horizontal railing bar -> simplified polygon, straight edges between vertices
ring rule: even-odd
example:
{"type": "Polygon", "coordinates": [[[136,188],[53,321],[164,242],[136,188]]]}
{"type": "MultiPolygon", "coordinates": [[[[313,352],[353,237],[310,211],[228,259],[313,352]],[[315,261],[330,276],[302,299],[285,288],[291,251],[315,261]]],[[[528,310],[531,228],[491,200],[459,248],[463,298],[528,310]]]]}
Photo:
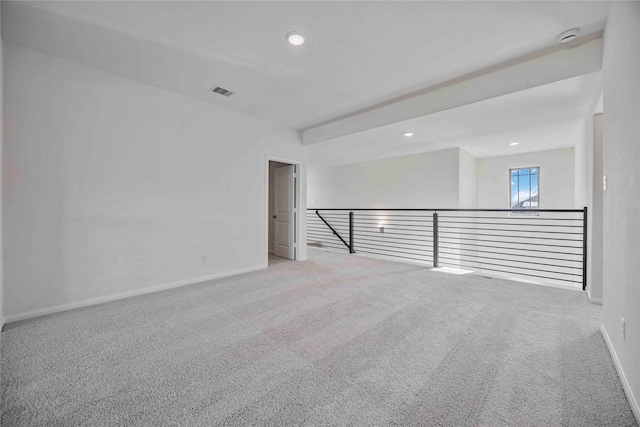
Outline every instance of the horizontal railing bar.
{"type": "MultiPolygon", "coordinates": [[[[479,258],[493,260],[497,261],[514,262],[530,264],[561,268],[571,269],[578,270],[582,271],[582,267],[565,266],[547,263],[540,263],[524,260],[520,260],[504,259],[484,256],[471,254],[455,253],[440,251],[439,253],[450,255],[458,256],[466,256],[475,258],[479,258]]],[[[515,268],[521,268],[516,266],[512,266],[515,268]]]]}
{"type": "MultiPolygon", "coordinates": [[[[583,283],[580,281],[578,281],[561,278],[556,278],[545,276],[536,275],[525,273],[519,273],[507,271],[488,268],[478,267],[466,267],[469,268],[477,268],[481,270],[492,271],[504,273],[509,274],[514,274],[524,276],[542,278],[560,281],[576,283],[583,283]]],[[[441,262],[441,264],[459,268],[461,266],[445,262],[441,262]]]]}
{"type": "MultiPolygon", "coordinates": [[[[397,253],[408,255],[422,256],[421,255],[420,253],[407,252],[390,250],[382,250],[381,248],[381,251],[397,253]]],[[[356,245],[356,252],[358,252],[358,248],[362,248],[370,250],[377,250],[375,249],[377,248],[368,246],[360,245],[356,245]]],[[[420,252],[417,250],[416,250],[416,251],[420,252]]],[[[428,255],[423,255],[426,256],[428,255]]]]}
{"type": "MultiPolygon", "coordinates": [[[[348,220],[348,217],[334,218],[328,217],[324,219],[327,219],[333,221],[345,221],[345,219],[348,220]]],[[[323,222],[316,216],[318,215],[314,215],[312,216],[308,216],[307,219],[311,221],[323,222]]]]}
{"type": "Polygon", "coordinates": [[[515,256],[531,258],[538,259],[545,259],[558,261],[573,262],[582,263],[582,254],[567,254],[570,255],[575,255],[580,256],[580,259],[573,260],[571,259],[565,259],[554,257],[544,257],[533,255],[528,254],[510,253],[498,252],[482,250],[475,249],[471,249],[459,247],[458,248],[454,247],[444,246],[439,246],[444,249],[462,250],[469,251],[474,251],[478,253],[488,253],[502,255],[511,256],[515,256]]]}
{"type": "Polygon", "coordinates": [[[339,243],[341,242],[336,243],[334,242],[323,240],[319,240],[320,243],[324,246],[333,246],[337,248],[344,248],[344,246],[339,243]]]}
{"type": "MultiPolygon", "coordinates": [[[[552,234],[575,235],[582,235],[583,233],[555,231],[556,232],[549,231],[527,230],[511,230],[488,228],[483,228],[479,227],[475,228],[471,227],[460,227],[440,226],[439,224],[439,229],[444,229],[467,230],[490,231],[499,231],[511,233],[515,232],[526,233],[541,233],[552,234]]],[[[515,237],[521,237],[520,235],[515,237]]]]}
{"type": "Polygon", "coordinates": [[[410,223],[432,223],[432,216],[426,217],[409,217],[413,219],[407,219],[395,217],[365,217],[359,216],[354,213],[354,221],[358,223],[369,224],[375,223],[374,224],[378,223],[382,221],[387,222],[410,223]]]}
{"type": "Polygon", "coordinates": [[[373,222],[364,222],[355,220],[353,226],[355,227],[364,228],[397,227],[411,227],[416,229],[433,228],[433,225],[429,223],[417,224],[408,224],[384,222],[386,223],[379,225],[373,222]]]}
{"type": "MultiPolygon", "coordinates": [[[[514,227],[552,227],[575,228],[582,228],[582,226],[576,225],[548,224],[525,224],[509,223],[487,222],[469,222],[447,221],[439,221],[439,224],[445,223],[448,224],[460,224],[483,225],[490,225],[514,227]]],[[[359,223],[367,225],[376,225],[385,220],[385,225],[405,225],[416,222],[426,225],[415,225],[418,226],[432,226],[433,222],[431,218],[425,218],[422,220],[408,220],[386,219],[379,218],[377,219],[364,219],[355,217],[355,220],[359,223]]],[[[455,227],[453,228],[467,229],[490,229],[479,227],[455,227]]],[[[570,231],[565,232],[552,232],[555,233],[580,234],[582,233],[574,233],[570,231]]],[[[497,231],[511,231],[511,229],[504,229],[498,228],[497,231]]],[[[348,221],[339,220],[343,223],[348,223],[348,221]]],[[[537,231],[535,230],[522,230],[525,231],[537,231]]],[[[445,226],[449,228],[453,227],[445,226]]]]}
{"type": "Polygon", "coordinates": [[[374,223],[381,221],[395,221],[405,223],[417,222],[422,223],[426,222],[428,223],[432,223],[432,217],[425,217],[421,220],[413,220],[415,219],[410,220],[391,218],[392,219],[378,218],[377,219],[371,218],[362,218],[358,216],[353,218],[359,222],[374,223]]]}
{"type": "MultiPolygon", "coordinates": [[[[329,230],[331,229],[324,224],[319,224],[315,223],[313,224],[308,224],[308,227],[319,227],[329,230]]],[[[338,227],[343,229],[345,228],[348,229],[348,226],[342,225],[338,227]]],[[[334,227],[335,228],[339,226],[334,227]]]]}
{"type": "Polygon", "coordinates": [[[337,243],[338,241],[338,240],[336,236],[327,234],[321,235],[323,234],[308,234],[309,237],[321,238],[327,240],[333,240],[335,237],[336,241],[337,243]]]}
{"type": "MultiPolygon", "coordinates": [[[[464,224],[473,224],[496,225],[502,225],[522,227],[522,226],[541,227],[555,227],[576,228],[582,228],[582,225],[572,225],[550,224],[518,224],[514,223],[492,222],[474,222],[452,221],[445,221],[439,220],[439,223],[464,224]]],[[[480,219],[484,219],[485,218],[477,217],[480,219]]]]}
{"type": "Polygon", "coordinates": [[[403,248],[397,248],[391,247],[384,245],[377,245],[373,246],[369,244],[358,244],[360,245],[355,245],[354,250],[356,253],[363,249],[376,250],[377,247],[381,247],[380,251],[387,251],[401,254],[423,256],[432,256],[433,252],[429,250],[424,250],[414,249],[410,251],[399,250],[399,252],[391,249],[405,249],[403,248]]]}
{"type": "MultiPolygon", "coordinates": [[[[316,211],[319,212],[324,217],[325,215],[340,216],[348,216],[349,212],[337,211],[316,211]]],[[[310,215],[317,215],[315,210],[307,210],[307,214],[310,215]]]]}
{"type": "Polygon", "coordinates": [[[319,236],[315,236],[310,239],[306,239],[309,241],[310,240],[315,240],[322,241],[328,243],[337,243],[327,239],[327,238],[319,236]]]}
{"type": "Polygon", "coordinates": [[[423,262],[427,263],[432,261],[432,258],[421,259],[417,258],[406,257],[389,255],[385,255],[384,253],[373,252],[361,251],[360,251],[356,253],[366,253],[370,254],[387,256],[391,258],[398,258],[414,260],[423,262]]]}
{"type": "Polygon", "coordinates": [[[505,212],[528,213],[547,212],[570,213],[582,213],[584,209],[471,209],[449,208],[307,208],[308,211],[378,211],[408,211],[421,212],[425,211],[432,212],[505,212]]]}
{"type": "Polygon", "coordinates": [[[410,247],[406,249],[419,248],[427,248],[431,251],[432,245],[425,245],[413,243],[408,243],[392,241],[389,241],[373,239],[358,238],[353,240],[357,243],[363,242],[368,244],[373,243],[383,243],[387,245],[391,245],[390,247],[404,248],[401,246],[395,246],[398,245],[406,245],[410,247]]]}
{"type": "Polygon", "coordinates": [[[316,232],[321,233],[326,233],[332,235],[333,235],[333,233],[330,229],[326,228],[325,229],[319,228],[315,228],[308,227],[308,231],[316,232]]]}
{"type": "Polygon", "coordinates": [[[412,215],[384,214],[383,213],[375,214],[370,214],[354,213],[354,217],[357,219],[373,219],[373,218],[377,219],[406,218],[411,218],[428,219],[428,220],[432,219],[432,214],[426,214],[418,215],[420,214],[412,215]]]}
{"type": "Polygon", "coordinates": [[[501,237],[511,237],[531,239],[543,240],[564,241],[570,241],[582,243],[582,239],[573,239],[551,238],[539,237],[519,236],[499,235],[480,233],[471,233],[459,232],[443,231],[441,234],[447,233],[452,234],[473,235],[478,236],[501,237]]]}
{"type": "MultiPolygon", "coordinates": [[[[398,226],[393,227],[393,230],[400,231],[414,231],[426,233],[430,232],[432,230],[415,230],[404,228],[398,228],[398,226]]],[[[359,230],[368,229],[378,229],[378,230],[382,227],[373,227],[355,226],[354,224],[354,230],[356,230],[361,229],[359,230]]],[[[381,228],[385,228],[385,232],[387,231],[389,226],[385,225],[381,228]]]]}
{"type": "Polygon", "coordinates": [[[400,235],[393,234],[389,233],[379,233],[369,232],[367,233],[359,232],[354,234],[354,239],[358,240],[362,238],[378,238],[382,241],[393,242],[404,241],[402,240],[411,241],[425,243],[432,243],[431,235],[427,236],[408,235],[406,236],[413,236],[418,238],[399,237],[400,235]]]}
{"type": "Polygon", "coordinates": [[[451,218],[474,219],[493,219],[504,220],[507,218],[511,218],[508,220],[525,220],[523,219],[539,221],[543,220],[564,221],[576,221],[583,222],[582,218],[555,218],[539,217],[535,216],[527,217],[514,216],[508,217],[499,217],[491,216],[493,217],[475,216],[449,216],[443,215],[438,218],[451,218]]]}
{"type": "MultiPolygon", "coordinates": [[[[484,242],[497,243],[502,243],[518,245],[530,245],[534,246],[553,247],[569,249],[581,249],[581,247],[577,246],[558,245],[554,245],[543,243],[516,242],[500,241],[491,240],[485,239],[475,239],[459,238],[460,240],[465,239],[463,240],[468,240],[484,242]]],[[[444,238],[450,238],[449,236],[444,238]]],[[[507,248],[511,250],[511,247],[507,248]]]]}
{"type": "MultiPolygon", "coordinates": [[[[581,247],[575,246],[554,245],[523,242],[519,242],[497,241],[482,239],[483,240],[475,239],[470,239],[460,237],[462,238],[458,238],[459,241],[464,240],[478,241],[483,243],[485,242],[522,245],[529,245],[549,247],[559,247],[569,249],[582,249],[581,247]]],[[[519,248],[505,247],[505,249],[516,250],[526,250],[542,252],[556,253],[560,254],[564,254],[566,252],[559,252],[539,251],[534,249],[526,248],[519,248]]],[[[483,245],[486,247],[501,248],[494,246],[489,246],[483,245]]],[[[471,245],[470,243],[459,242],[462,244],[466,244],[471,245]]],[[[446,237],[444,238],[451,239],[451,237],[446,237]]],[[[480,244],[475,246],[481,246],[480,244]]],[[[452,243],[450,242],[444,242],[447,243],[452,243]]]]}
{"type": "Polygon", "coordinates": [[[415,241],[425,243],[432,243],[432,234],[423,235],[409,234],[405,236],[412,236],[416,238],[409,238],[402,236],[396,235],[391,233],[367,232],[358,232],[354,234],[354,238],[358,239],[362,237],[378,239],[382,241],[391,241],[400,240],[415,241]]]}
{"type": "Polygon", "coordinates": [[[381,225],[380,226],[371,224],[372,225],[366,224],[353,224],[354,229],[355,228],[375,228],[386,227],[384,228],[391,227],[414,227],[419,228],[417,227],[423,228],[427,227],[428,228],[433,228],[433,225],[430,224],[426,225],[422,225],[400,224],[395,224],[385,223],[381,225]]]}
{"type": "Polygon", "coordinates": [[[322,243],[318,245],[310,245],[312,246],[320,248],[329,248],[339,250],[347,252],[347,249],[343,246],[335,246],[329,245],[325,243],[322,243]]]}
{"type": "Polygon", "coordinates": [[[408,243],[389,241],[373,239],[369,239],[360,237],[356,239],[354,239],[357,243],[362,241],[367,242],[377,242],[386,243],[399,244],[406,245],[414,247],[417,247],[432,248],[432,245],[421,245],[412,243],[408,243]]]}
{"type": "Polygon", "coordinates": [[[329,229],[327,227],[326,231],[322,229],[308,227],[308,230],[324,233],[327,233],[333,235],[333,232],[329,229]]]}
{"type": "MultiPolygon", "coordinates": [[[[572,276],[577,276],[581,277],[581,274],[577,274],[560,272],[550,272],[545,270],[541,270],[533,268],[529,268],[516,266],[512,266],[485,262],[484,262],[478,264],[482,264],[509,268],[516,269],[521,269],[525,270],[532,271],[547,273],[560,274],[572,276]]],[[[474,262],[473,260],[465,260],[460,257],[459,261],[474,262]]],[[[444,257],[440,258],[445,259],[456,261],[456,259],[452,258],[444,257]]]]}
{"type": "MultiPolygon", "coordinates": [[[[356,240],[356,241],[362,237],[359,236],[364,236],[368,237],[379,234],[388,234],[386,233],[361,233],[359,234],[354,236],[354,240],[356,240]]],[[[423,239],[414,239],[404,238],[404,240],[414,241],[425,242],[432,242],[432,240],[426,240],[426,237],[430,237],[431,236],[427,236],[423,239]]],[[[392,235],[391,237],[390,235],[390,239],[401,239],[398,237],[396,237],[392,235]]]]}
{"type": "Polygon", "coordinates": [[[318,230],[312,230],[309,232],[308,230],[308,235],[313,234],[315,234],[325,236],[333,236],[333,233],[330,231],[326,232],[318,230]]]}
{"type": "MultiPolygon", "coordinates": [[[[409,233],[396,233],[385,229],[384,233],[372,231],[360,231],[360,233],[365,234],[382,234],[400,236],[416,236],[415,232],[411,234],[409,233]]],[[[432,234],[427,231],[423,231],[423,233],[427,233],[428,235],[432,234]]]]}
{"type": "Polygon", "coordinates": [[[376,218],[403,219],[407,220],[412,219],[432,219],[432,213],[427,213],[419,214],[421,213],[411,214],[404,214],[382,213],[359,213],[355,212],[354,217],[358,219],[372,219],[376,218]]]}

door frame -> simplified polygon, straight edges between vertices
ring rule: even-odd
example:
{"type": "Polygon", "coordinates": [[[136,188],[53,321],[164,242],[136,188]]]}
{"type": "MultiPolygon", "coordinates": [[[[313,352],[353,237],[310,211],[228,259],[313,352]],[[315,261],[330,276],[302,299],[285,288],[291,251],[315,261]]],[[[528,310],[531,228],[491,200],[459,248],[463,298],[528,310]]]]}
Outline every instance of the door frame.
{"type": "Polygon", "coordinates": [[[272,215],[269,211],[269,198],[270,194],[269,181],[269,162],[273,161],[290,164],[295,166],[296,176],[294,194],[296,209],[294,232],[295,245],[294,254],[295,261],[302,261],[300,249],[301,244],[300,239],[302,229],[301,195],[301,166],[302,162],[299,160],[289,159],[277,156],[266,155],[265,166],[265,187],[266,191],[264,215],[265,221],[265,226],[264,264],[268,267],[269,247],[269,227],[272,215]]]}

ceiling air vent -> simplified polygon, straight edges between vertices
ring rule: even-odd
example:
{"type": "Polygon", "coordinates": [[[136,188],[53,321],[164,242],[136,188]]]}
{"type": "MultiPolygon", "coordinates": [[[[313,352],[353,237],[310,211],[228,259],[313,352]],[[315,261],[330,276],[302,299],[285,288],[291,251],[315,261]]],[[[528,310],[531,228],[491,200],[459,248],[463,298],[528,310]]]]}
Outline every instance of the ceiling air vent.
{"type": "Polygon", "coordinates": [[[234,93],[230,91],[218,86],[217,86],[210,90],[214,93],[216,93],[222,95],[226,97],[230,97],[234,93]]]}

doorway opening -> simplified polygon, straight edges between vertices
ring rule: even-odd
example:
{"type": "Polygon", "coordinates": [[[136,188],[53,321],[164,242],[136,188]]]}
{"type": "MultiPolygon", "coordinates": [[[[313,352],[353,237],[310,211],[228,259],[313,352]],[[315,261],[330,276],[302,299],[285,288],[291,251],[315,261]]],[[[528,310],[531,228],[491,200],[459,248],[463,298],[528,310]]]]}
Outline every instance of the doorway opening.
{"type": "Polygon", "coordinates": [[[268,192],[267,215],[268,230],[267,265],[284,260],[299,260],[299,215],[298,211],[299,201],[299,163],[267,157],[268,192]]]}

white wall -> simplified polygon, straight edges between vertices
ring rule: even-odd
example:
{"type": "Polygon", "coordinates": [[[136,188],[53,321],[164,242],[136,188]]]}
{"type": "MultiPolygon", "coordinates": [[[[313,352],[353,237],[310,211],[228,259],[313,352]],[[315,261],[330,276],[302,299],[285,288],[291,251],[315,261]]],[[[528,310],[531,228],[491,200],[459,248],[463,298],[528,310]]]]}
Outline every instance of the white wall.
{"type": "Polygon", "coordinates": [[[540,170],[539,184],[540,204],[540,209],[562,209],[573,208],[575,196],[574,191],[574,155],[573,148],[562,149],[497,157],[481,158],[477,161],[478,174],[477,178],[478,198],[477,203],[479,208],[483,209],[498,208],[509,209],[509,169],[539,166],[540,170]]]}
{"type": "Polygon", "coordinates": [[[461,208],[474,209],[477,205],[477,159],[473,156],[462,149],[459,149],[459,185],[458,194],[459,198],[458,203],[458,207],[461,208]]]}
{"type": "Polygon", "coordinates": [[[5,151],[4,155],[5,287],[6,315],[15,319],[28,312],[43,313],[58,307],[134,293],[165,285],[184,283],[267,266],[267,155],[301,160],[301,208],[305,209],[306,151],[294,131],[92,68],[10,44],[5,44],[5,151]],[[211,262],[201,263],[202,252],[207,252],[211,262]]]}
{"type": "Polygon", "coordinates": [[[308,203],[310,207],[331,208],[457,208],[459,201],[458,193],[459,185],[459,148],[438,151],[331,167],[309,167],[308,203]]]}
{"type": "Polygon", "coordinates": [[[640,223],[640,191],[638,187],[640,182],[640,59],[638,51],[640,40],[640,2],[612,2],[610,13],[606,24],[604,36],[603,85],[604,96],[603,141],[604,173],[607,177],[608,186],[604,193],[603,264],[603,333],[608,343],[636,417],[640,420],[640,410],[638,406],[640,394],[640,223]],[[621,317],[626,320],[626,339],[621,335],[621,317]]]}

